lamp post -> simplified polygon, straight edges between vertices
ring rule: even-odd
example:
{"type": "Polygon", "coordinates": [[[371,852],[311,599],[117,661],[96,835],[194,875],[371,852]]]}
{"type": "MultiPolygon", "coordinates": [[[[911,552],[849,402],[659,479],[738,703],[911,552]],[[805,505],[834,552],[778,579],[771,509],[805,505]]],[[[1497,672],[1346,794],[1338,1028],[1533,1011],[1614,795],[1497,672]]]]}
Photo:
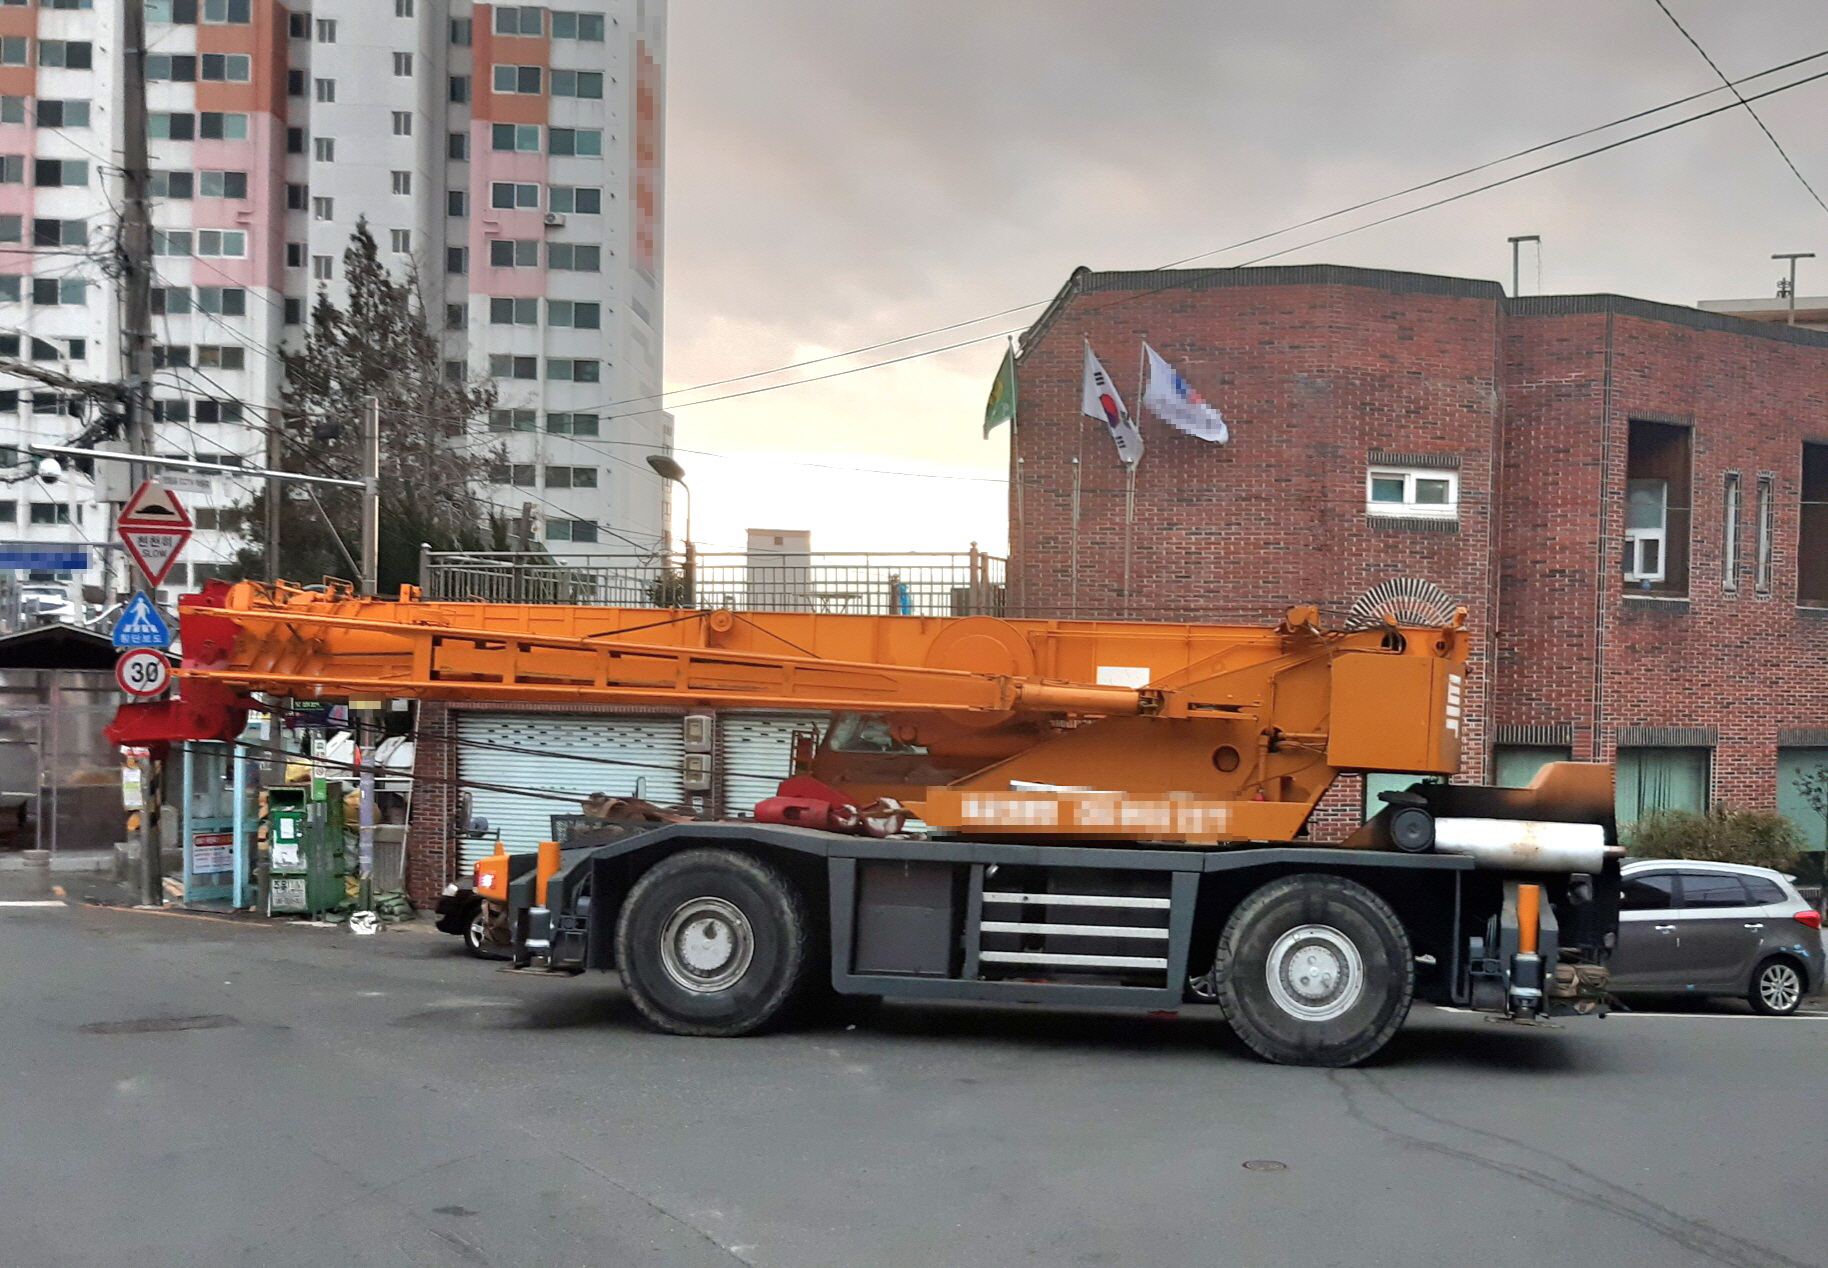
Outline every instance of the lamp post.
{"type": "Polygon", "coordinates": [[[1785,293],[1788,299],[1788,313],[1787,324],[1795,325],[1796,291],[1796,272],[1798,260],[1815,258],[1815,253],[1794,252],[1772,254],[1772,260],[1787,260],[1789,265],[1789,274],[1787,287],[1785,293]]]}
{"type": "Polygon", "coordinates": [[[685,494],[685,521],[683,563],[684,607],[696,607],[696,561],[691,532],[691,492],[683,469],[670,455],[652,453],[645,458],[649,466],[662,480],[677,483],[685,494]]]}

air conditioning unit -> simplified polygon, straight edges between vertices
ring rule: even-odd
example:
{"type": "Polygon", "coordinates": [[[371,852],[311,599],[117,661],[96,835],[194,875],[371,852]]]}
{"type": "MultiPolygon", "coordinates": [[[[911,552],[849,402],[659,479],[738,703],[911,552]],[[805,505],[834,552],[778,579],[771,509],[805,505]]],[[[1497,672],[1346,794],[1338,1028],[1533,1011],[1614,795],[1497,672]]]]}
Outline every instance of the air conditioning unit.
{"type": "Polygon", "coordinates": [[[549,212],[543,217],[545,226],[550,228],[561,227],[565,224],[565,218],[561,213],[549,212]]]}

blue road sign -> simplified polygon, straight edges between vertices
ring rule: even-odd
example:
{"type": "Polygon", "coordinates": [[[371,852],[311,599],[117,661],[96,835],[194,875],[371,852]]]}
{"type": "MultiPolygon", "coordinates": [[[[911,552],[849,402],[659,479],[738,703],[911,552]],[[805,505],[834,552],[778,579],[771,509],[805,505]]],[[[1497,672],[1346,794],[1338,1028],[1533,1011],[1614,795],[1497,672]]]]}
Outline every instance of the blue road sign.
{"type": "Polygon", "coordinates": [[[170,628],[165,619],[144,593],[137,593],[124,609],[113,628],[112,637],[113,646],[118,649],[149,648],[162,650],[168,648],[172,640],[170,628]]]}

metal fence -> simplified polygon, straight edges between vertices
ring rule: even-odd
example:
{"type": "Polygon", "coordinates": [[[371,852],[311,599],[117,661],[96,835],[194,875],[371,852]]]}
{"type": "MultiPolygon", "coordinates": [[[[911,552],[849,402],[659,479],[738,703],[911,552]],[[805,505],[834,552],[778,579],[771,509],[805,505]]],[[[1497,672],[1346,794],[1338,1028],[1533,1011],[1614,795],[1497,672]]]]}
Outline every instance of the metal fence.
{"type": "Polygon", "coordinates": [[[552,556],[543,552],[423,552],[420,587],[427,599],[649,607],[729,608],[736,610],[939,616],[1005,615],[1005,559],[974,550],[960,553],[722,553],[552,556]]]}

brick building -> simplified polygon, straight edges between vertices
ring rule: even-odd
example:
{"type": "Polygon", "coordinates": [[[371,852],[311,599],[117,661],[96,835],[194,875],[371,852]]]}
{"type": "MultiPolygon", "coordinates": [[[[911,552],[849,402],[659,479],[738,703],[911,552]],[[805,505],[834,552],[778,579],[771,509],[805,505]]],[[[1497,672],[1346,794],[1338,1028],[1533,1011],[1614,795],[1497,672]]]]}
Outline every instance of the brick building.
{"type": "MultiPolygon", "coordinates": [[[[1474,638],[1464,779],[1520,784],[1553,757],[1618,761],[1621,820],[1658,806],[1779,806],[1820,850],[1828,826],[1797,792],[1797,777],[1828,762],[1828,719],[1822,709],[1828,647],[1828,334],[1607,294],[1506,298],[1495,282],[1329,266],[1148,272],[1076,272],[1022,341],[1010,494],[1012,610],[1092,616],[1265,620],[1296,600],[1342,609],[1376,583],[1396,575],[1434,582],[1467,609],[1474,638]],[[1232,440],[1221,448],[1171,429],[1139,409],[1139,344],[1146,340],[1227,416],[1232,440]],[[1130,487],[1104,427],[1080,414],[1082,340],[1088,339],[1138,415],[1148,448],[1130,487]]],[[[1354,782],[1331,795],[1319,830],[1355,820],[1364,791],[1354,782]]]]}

